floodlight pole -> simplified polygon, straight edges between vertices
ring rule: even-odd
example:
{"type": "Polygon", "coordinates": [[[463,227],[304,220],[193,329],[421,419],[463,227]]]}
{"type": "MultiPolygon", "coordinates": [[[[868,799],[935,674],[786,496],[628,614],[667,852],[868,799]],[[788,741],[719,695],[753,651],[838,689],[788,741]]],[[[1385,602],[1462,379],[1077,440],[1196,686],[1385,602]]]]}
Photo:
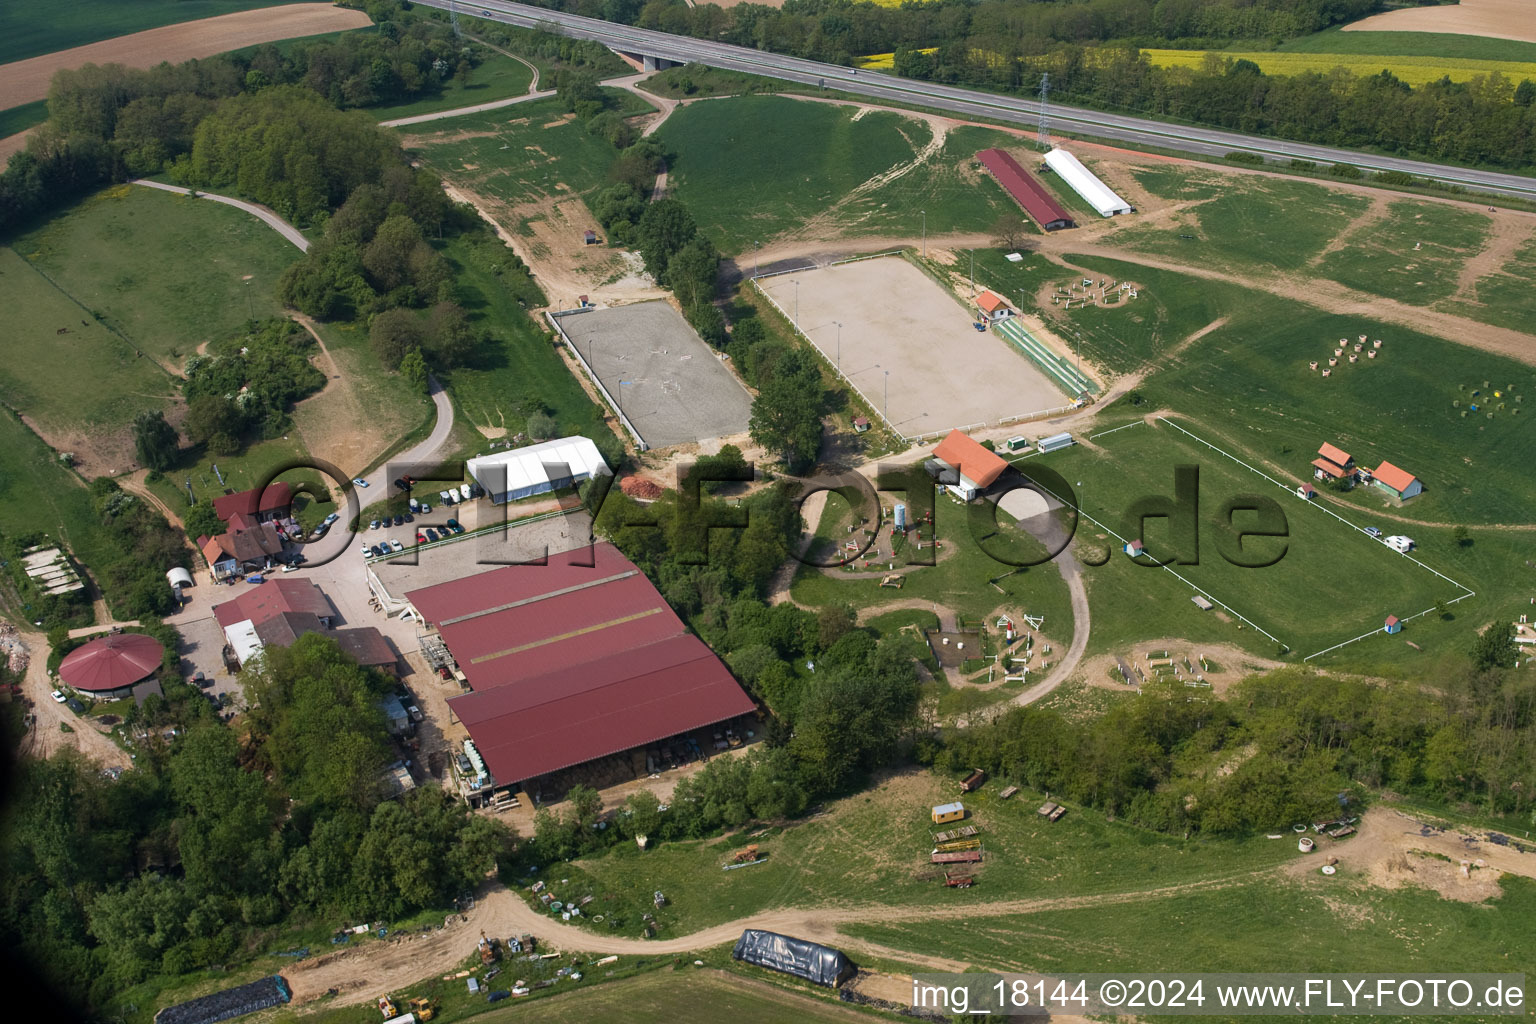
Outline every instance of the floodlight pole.
{"type": "Polygon", "coordinates": [[[926,210],[921,210],[920,212],[922,216],[922,255],[925,260],[926,257],[926,210]]]}
{"type": "Polygon", "coordinates": [[[883,402],[884,410],[883,414],[888,426],[890,423],[888,413],[888,398],[889,376],[889,370],[884,370],[884,400],[883,402]]]}
{"type": "Polygon", "coordinates": [[[837,337],[837,351],[836,362],[837,368],[840,373],[840,342],[841,328],[842,326],[840,322],[834,322],[838,328],[837,337]]]}
{"type": "Polygon", "coordinates": [[[974,249],[970,249],[970,286],[973,299],[975,298],[974,269],[974,249]]]}
{"type": "Polygon", "coordinates": [[[792,282],[795,288],[794,311],[794,325],[798,328],[798,279],[794,279],[792,282]]]}

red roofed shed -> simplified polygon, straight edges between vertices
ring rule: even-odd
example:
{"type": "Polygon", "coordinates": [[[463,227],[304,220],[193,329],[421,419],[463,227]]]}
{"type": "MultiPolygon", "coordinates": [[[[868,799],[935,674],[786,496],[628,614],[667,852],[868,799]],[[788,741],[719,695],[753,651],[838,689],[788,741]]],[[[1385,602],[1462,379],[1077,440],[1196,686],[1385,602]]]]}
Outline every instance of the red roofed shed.
{"type": "Polygon", "coordinates": [[[248,619],[256,626],[285,613],[312,613],[328,626],[335,613],[323,591],[307,580],[272,579],[258,585],[248,587],[234,600],[213,606],[212,612],[221,626],[225,628],[248,619]]]}
{"type": "Polygon", "coordinates": [[[977,154],[978,159],[1005,189],[1044,230],[1051,231],[1075,226],[1070,216],[1051,194],[1011,156],[1002,150],[988,149],[977,154]]]}
{"type": "Polygon", "coordinates": [[[968,500],[995,482],[1008,467],[1007,461],[955,428],[934,451],[935,458],[959,471],[960,477],[959,488],[962,498],[968,500]]]}

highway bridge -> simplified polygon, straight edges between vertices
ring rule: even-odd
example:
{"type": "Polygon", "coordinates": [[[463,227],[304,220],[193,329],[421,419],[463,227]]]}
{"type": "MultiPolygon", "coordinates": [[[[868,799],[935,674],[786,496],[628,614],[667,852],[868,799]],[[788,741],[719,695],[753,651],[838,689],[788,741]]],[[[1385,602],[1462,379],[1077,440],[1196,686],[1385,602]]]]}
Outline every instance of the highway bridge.
{"type": "MultiPolygon", "coordinates": [[[[502,0],[415,0],[424,5],[525,28],[536,28],[600,43],[640,61],[648,70],[676,63],[696,63],[981,119],[1032,127],[1039,121],[1037,101],[879,74],[717,42],[627,26],[502,0]]],[[[1321,163],[1348,163],[1368,171],[1396,171],[1500,195],[1536,198],[1536,178],[1352,151],[1052,104],[1049,111],[1051,127],[1086,136],[1206,156],[1222,156],[1231,152],[1248,152],[1273,160],[1305,159],[1321,163]]]]}

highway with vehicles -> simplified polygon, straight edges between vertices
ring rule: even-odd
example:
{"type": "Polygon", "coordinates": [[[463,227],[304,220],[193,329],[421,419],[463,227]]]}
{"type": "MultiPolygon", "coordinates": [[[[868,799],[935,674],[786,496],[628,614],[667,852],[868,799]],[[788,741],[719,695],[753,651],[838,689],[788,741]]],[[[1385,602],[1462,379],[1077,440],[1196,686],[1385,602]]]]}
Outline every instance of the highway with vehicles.
{"type": "MultiPolygon", "coordinates": [[[[1033,127],[1038,121],[1040,104],[1030,99],[1009,97],[785,56],[734,45],[627,26],[502,0],[417,0],[427,6],[525,28],[539,28],[577,38],[592,40],[626,53],[759,75],[971,117],[1033,127]]],[[[1305,159],[1322,163],[1349,163],[1368,171],[1398,171],[1495,194],[1536,198],[1536,179],[1513,174],[1424,162],[1102,112],[1050,103],[1050,127],[1057,131],[1207,156],[1220,156],[1236,151],[1255,153],[1271,160],[1305,159]]]]}

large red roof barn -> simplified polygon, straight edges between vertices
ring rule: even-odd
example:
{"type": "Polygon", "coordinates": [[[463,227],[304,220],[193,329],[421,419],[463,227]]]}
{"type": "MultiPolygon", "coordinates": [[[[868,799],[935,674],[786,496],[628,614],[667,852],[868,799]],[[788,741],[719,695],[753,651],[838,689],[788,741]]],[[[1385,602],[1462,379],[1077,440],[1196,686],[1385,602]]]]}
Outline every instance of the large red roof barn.
{"type": "Polygon", "coordinates": [[[120,633],[97,638],[74,650],[61,661],[59,668],[59,676],[74,689],[97,693],[124,690],[155,672],[162,664],[164,646],[152,637],[135,633],[120,633]]]}

